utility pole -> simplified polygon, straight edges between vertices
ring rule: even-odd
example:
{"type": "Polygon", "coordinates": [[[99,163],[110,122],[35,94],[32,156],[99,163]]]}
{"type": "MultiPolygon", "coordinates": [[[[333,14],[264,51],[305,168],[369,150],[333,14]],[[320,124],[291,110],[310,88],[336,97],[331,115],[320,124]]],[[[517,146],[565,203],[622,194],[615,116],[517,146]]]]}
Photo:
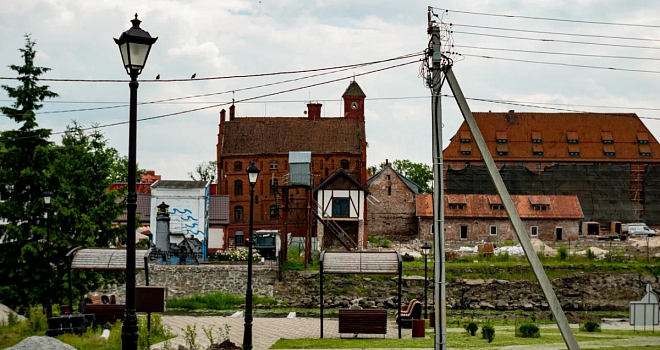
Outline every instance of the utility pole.
{"type": "Polygon", "coordinates": [[[442,78],[442,62],[440,30],[438,26],[433,25],[429,17],[428,33],[431,37],[432,59],[431,74],[429,84],[432,94],[432,149],[434,182],[433,205],[434,221],[433,238],[434,260],[434,295],[435,323],[434,330],[435,335],[434,350],[446,350],[446,301],[444,231],[444,192],[443,169],[442,140],[442,120],[440,95],[442,78]]]}

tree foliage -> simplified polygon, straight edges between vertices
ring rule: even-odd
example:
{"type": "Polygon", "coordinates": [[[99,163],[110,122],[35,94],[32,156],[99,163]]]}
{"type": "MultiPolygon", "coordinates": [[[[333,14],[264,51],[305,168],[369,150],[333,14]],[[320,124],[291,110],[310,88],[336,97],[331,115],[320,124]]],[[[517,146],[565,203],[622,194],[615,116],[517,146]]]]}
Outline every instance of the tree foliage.
{"type": "MultiPolygon", "coordinates": [[[[128,156],[120,156],[118,151],[112,148],[111,149],[112,157],[113,161],[110,167],[109,177],[112,183],[128,183],[128,156]]],[[[138,183],[141,182],[141,175],[147,174],[147,170],[139,168],[139,164],[136,164],[136,180],[138,183]]]]}
{"type": "Polygon", "coordinates": [[[211,161],[207,162],[203,162],[197,165],[194,172],[189,172],[188,174],[192,180],[197,181],[209,181],[213,184],[217,183],[216,182],[217,166],[217,161],[211,161]]]}
{"type": "MultiPolygon", "coordinates": [[[[414,163],[407,159],[402,160],[396,160],[389,165],[395,170],[417,184],[420,188],[420,193],[432,193],[433,191],[431,185],[433,178],[433,173],[432,169],[429,165],[422,163],[414,163]]],[[[374,175],[378,172],[386,167],[386,163],[384,162],[377,166],[372,166],[367,169],[370,174],[374,175]]]]}
{"type": "MultiPolygon", "coordinates": [[[[125,229],[113,226],[112,222],[123,212],[124,202],[120,200],[121,192],[108,190],[111,180],[112,165],[116,158],[116,150],[109,147],[102,134],[96,131],[87,135],[78,124],[68,127],[60,147],[49,142],[50,129],[38,129],[34,111],[42,107],[39,103],[46,98],[58,96],[45,86],[38,86],[38,77],[49,69],[34,66],[34,42],[26,36],[26,45],[23,50],[24,66],[9,66],[17,72],[22,83],[19,87],[2,86],[15,101],[11,107],[2,107],[3,114],[19,123],[20,128],[1,132],[4,148],[0,155],[0,195],[5,200],[0,203],[0,217],[7,221],[7,225],[0,225],[0,302],[12,307],[43,302],[49,292],[55,304],[67,302],[66,253],[74,247],[105,247],[116,244],[125,234],[125,229]],[[47,210],[42,196],[46,189],[52,191],[50,215],[50,260],[46,261],[47,210]],[[51,288],[46,286],[46,270],[51,269],[51,288]]],[[[124,273],[102,273],[90,271],[73,273],[74,300],[79,300],[80,296],[105,284],[120,281],[124,273]]]]}

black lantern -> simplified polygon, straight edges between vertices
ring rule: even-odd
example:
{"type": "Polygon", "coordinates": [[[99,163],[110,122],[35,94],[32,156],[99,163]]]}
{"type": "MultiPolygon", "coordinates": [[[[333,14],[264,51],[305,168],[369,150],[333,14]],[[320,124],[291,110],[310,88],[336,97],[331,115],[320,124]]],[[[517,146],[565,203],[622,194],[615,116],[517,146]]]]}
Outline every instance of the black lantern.
{"type": "Polygon", "coordinates": [[[428,243],[429,242],[425,242],[423,246],[421,248],[423,255],[426,256],[430,253],[431,247],[428,243]]]}
{"type": "Polygon", "coordinates": [[[158,38],[152,38],[148,32],[143,30],[139,26],[141,22],[135,13],[135,19],[131,20],[133,27],[122,33],[119,39],[114,39],[119,47],[123,62],[126,70],[129,75],[134,72],[138,75],[140,74],[146,63],[152,44],[154,44],[158,38]]]}
{"type": "Polygon", "coordinates": [[[248,175],[248,179],[251,186],[255,185],[259,174],[261,170],[257,167],[256,166],[254,161],[252,161],[250,167],[247,168],[246,171],[248,175]]]}

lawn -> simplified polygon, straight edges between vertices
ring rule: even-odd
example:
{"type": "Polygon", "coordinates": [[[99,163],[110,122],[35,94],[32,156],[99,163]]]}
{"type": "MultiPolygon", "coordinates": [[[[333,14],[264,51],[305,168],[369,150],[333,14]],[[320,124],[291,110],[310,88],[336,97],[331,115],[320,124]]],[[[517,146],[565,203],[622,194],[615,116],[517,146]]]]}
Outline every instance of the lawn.
{"type": "MultiPolygon", "coordinates": [[[[226,310],[235,309],[240,305],[245,303],[245,299],[246,298],[227,293],[217,292],[218,293],[200,294],[196,294],[191,297],[175,299],[168,299],[167,304],[168,308],[192,310],[200,310],[204,309],[209,310],[226,310]]],[[[261,304],[266,305],[275,305],[278,303],[274,300],[266,297],[255,296],[253,300],[253,305],[257,305],[261,304]]]]}
{"type": "MultiPolygon", "coordinates": [[[[308,339],[279,339],[270,349],[331,349],[376,348],[433,348],[433,340],[429,338],[424,339],[319,339],[306,338],[308,339]]],[[[544,335],[539,338],[523,338],[515,337],[512,331],[505,331],[497,332],[496,328],[495,338],[491,344],[486,340],[481,338],[480,332],[474,338],[463,332],[451,332],[447,333],[447,340],[449,347],[465,349],[474,349],[515,345],[529,345],[553,343],[563,343],[562,337],[558,334],[552,334],[544,335]]],[[[578,341],[594,341],[594,337],[582,336],[578,334],[576,337],[578,341]]],[[[604,340],[621,339],[621,337],[615,336],[604,336],[596,340],[604,340]]]]}

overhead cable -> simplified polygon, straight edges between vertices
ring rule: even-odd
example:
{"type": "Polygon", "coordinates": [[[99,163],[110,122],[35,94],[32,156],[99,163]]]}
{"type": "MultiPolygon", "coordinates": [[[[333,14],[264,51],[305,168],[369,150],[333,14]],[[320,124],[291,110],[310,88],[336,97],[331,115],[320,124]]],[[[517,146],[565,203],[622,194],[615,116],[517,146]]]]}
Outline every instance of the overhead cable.
{"type": "Polygon", "coordinates": [[[470,28],[485,29],[519,32],[529,33],[544,34],[571,36],[585,37],[602,38],[608,39],[629,40],[641,41],[660,42],[660,39],[640,38],[628,37],[587,34],[574,33],[560,32],[546,31],[530,30],[509,28],[486,26],[470,25],[466,24],[454,23],[450,23],[451,26],[466,27],[470,28]]]}
{"type": "Polygon", "coordinates": [[[544,51],[528,50],[504,48],[480,47],[476,46],[454,45],[454,47],[485,50],[516,52],[528,53],[541,54],[558,55],[573,56],[583,57],[604,58],[622,59],[641,60],[649,60],[660,61],[660,58],[654,57],[644,57],[626,56],[604,55],[589,54],[573,53],[564,52],[544,51]]]}

